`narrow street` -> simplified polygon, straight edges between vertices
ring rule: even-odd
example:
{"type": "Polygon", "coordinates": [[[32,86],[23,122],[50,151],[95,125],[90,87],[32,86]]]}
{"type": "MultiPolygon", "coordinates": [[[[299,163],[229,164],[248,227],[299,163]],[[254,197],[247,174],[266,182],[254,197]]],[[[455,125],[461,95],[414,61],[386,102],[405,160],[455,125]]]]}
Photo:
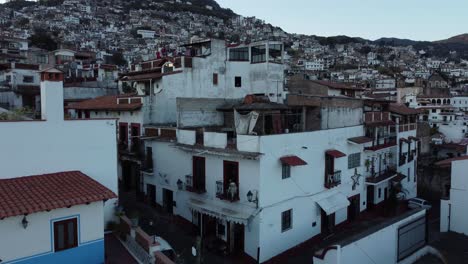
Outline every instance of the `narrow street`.
{"type": "MultiPolygon", "coordinates": [[[[191,264],[196,263],[196,259],[192,254],[192,248],[195,244],[196,231],[186,223],[181,223],[175,217],[162,212],[145,203],[137,201],[134,194],[120,192],[120,202],[123,206],[125,211],[129,212],[133,210],[138,210],[140,218],[139,221],[139,226],[150,235],[155,235],[161,237],[171,245],[175,251],[178,257],[176,263],[181,264],[191,264]]],[[[203,254],[203,263],[208,264],[219,264],[217,263],[229,264],[246,263],[246,261],[217,255],[204,249],[203,254]]]]}

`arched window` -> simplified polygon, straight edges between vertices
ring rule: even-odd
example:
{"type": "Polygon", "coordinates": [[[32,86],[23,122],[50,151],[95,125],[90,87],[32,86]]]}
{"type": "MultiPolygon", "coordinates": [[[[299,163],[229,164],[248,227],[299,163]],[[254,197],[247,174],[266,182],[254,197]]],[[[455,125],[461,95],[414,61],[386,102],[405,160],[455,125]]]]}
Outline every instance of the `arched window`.
{"type": "Polygon", "coordinates": [[[434,99],[433,98],[431,102],[433,103],[431,104],[436,104],[436,100],[434,99]]]}
{"type": "Polygon", "coordinates": [[[450,104],[451,103],[449,98],[448,100],[447,98],[447,104],[450,104]]]}
{"type": "Polygon", "coordinates": [[[441,105],[439,104],[441,104],[441,100],[439,99],[437,99],[437,104],[441,105]]]}
{"type": "Polygon", "coordinates": [[[443,104],[445,105],[447,103],[445,98],[444,100],[443,98],[443,104]]]}

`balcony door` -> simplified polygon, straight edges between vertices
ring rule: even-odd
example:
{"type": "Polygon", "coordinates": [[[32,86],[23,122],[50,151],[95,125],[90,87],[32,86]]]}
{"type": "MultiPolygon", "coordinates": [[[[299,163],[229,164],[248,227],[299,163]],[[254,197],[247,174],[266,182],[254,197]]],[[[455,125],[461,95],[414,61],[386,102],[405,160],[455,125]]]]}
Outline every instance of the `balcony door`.
{"type": "Polygon", "coordinates": [[[206,169],[205,167],[206,161],[204,157],[200,157],[194,156],[193,159],[193,190],[197,192],[206,192],[206,186],[205,188],[206,178],[206,169]]]}
{"type": "Polygon", "coordinates": [[[231,182],[235,183],[237,190],[236,194],[234,196],[234,200],[239,200],[239,164],[238,162],[228,161],[224,161],[223,172],[224,170],[223,177],[223,187],[224,195],[226,198],[230,198],[230,196],[228,192],[229,187],[231,182]]]}

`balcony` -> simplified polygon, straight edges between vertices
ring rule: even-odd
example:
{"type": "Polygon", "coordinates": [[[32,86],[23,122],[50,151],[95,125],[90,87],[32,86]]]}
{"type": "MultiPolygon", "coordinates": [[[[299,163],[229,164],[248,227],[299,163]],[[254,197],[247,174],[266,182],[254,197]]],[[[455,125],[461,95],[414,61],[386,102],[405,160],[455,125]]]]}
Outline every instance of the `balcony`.
{"type": "Polygon", "coordinates": [[[407,153],[404,153],[400,155],[399,160],[399,166],[401,166],[405,164],[406,163],[406,159],[407,153]]]}
{"type": "Polygon", "coordinates": [[[191,175],[187,175],[185,176],[185,180],[186,190],[187,190],[191,191],[193,188],[193,176],[191,175]]]}
{"type": "Polygon", "coordinates": [[[404,124],[398,125],[398,131],[400,132],[404,132],[416,130],[417,126],[416,123],[411,123],[409,124],[404,124]]]}
{"type": "Polygon", "coordinates": [[[327,174],[325,185],[326,188],[332,188],[338,186],[340,183],[341,185],[341,170],[339,171],[335,171],[335,172],[331,174],[327,174]]]}
{"type": "Polygon", "coordinates": [[[370,176],[366,178],[366,183],[373,185],[379,184],[380,183],[386,180],[388,180],[392,178],[397,175],[396,167],[393,165],[388,165],[387,168],[381,171],[374,173],[370,176]]]}
{"type": "Polygon", "coordinates": [[[396,136],[392,136],[383,137],[373,141],[373,145],[369,147],[365,147],[365,150],[374,151],[380,150],[386,148],[396,146],[397,139],[396,136]]]}
{"type": "Polygon", "coordinates": [[[224,182],[222,181],[216,181],[216,197],[222,200],[227,200],[233,202],[238,201],[239,199],[239,197],[238,184],[235,184],[235,186],[231,186],[225,190],[224,187],[224,182]]]}

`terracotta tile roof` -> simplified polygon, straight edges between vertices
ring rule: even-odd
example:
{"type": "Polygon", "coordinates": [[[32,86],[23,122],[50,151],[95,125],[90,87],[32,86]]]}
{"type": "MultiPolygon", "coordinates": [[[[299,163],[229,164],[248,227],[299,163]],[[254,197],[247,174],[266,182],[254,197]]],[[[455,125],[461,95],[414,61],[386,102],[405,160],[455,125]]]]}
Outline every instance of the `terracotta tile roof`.
{"type": "Polygon", "coordinates": [[[129,111],[138,110],[142,107],[142,103],[135,102],[133,103],[117,103],[118,98],[133,98],[133,97],[137,98],[139,96],[130,95],[117,95],[103,96],[88,100],[76,103],[71,104],[67,107],[68,109],[85,110],[102,110],[125,111],[129,111]]]}
{"type": "Polygon", "coordinates": [[[88,176],[79,171],[68,171],[55,173],[31,176],[13,178],[0,180],[0,219],[21,215],[67,207],[110,199],[118,197],[113,192],[88,176]]]}
{"type": "Polygon", "coordinates": [[[297,156],[285,156],[280,158],[281,163],[291,166],[300,166],[307,165],[307,162],[306,162],[297,156]]]}
{"type": "Polygon", "coordinates": [[[356,90],[360,91],[364,90],[364,89],[357,87],[351,86],[346,84],[334,82],[322,80],[314,80],[311,82],[313,82],[320,85],[327,86],[328,88],[337,89],[356,90]]]}
{"type": "Polygon", "coordinates": [[[452,162],[455,161],[468,160],[468,156],[462,156],[460,157],[452,158],[436,162],[435,165],[438,166],[442,167],[451,166],[452,162]]]}
{"type": "Polygon", "coordinates": [[[331,156],[335,158],[339,158],[347,156],[346,155],[346,154],[340,151],[333,149],[329,150],[328,151],[327,149],[326,154],[331,156]]]}
{"type": "Polygon", "coordinates": [[[404,115],[416,115],[422,113],[421,110],[417,109],[410,108],[405,105],[401,104],[392,103],[389,107],[389,111],[397,114],[404,115]]]}
{"type": "Polygon", "coordinates": [[[358,137],[348,138],[348,141],[350,141],[357,144],[362,144],[374,141],[370,138],[365,136],[362,136],[358,137]]]}

